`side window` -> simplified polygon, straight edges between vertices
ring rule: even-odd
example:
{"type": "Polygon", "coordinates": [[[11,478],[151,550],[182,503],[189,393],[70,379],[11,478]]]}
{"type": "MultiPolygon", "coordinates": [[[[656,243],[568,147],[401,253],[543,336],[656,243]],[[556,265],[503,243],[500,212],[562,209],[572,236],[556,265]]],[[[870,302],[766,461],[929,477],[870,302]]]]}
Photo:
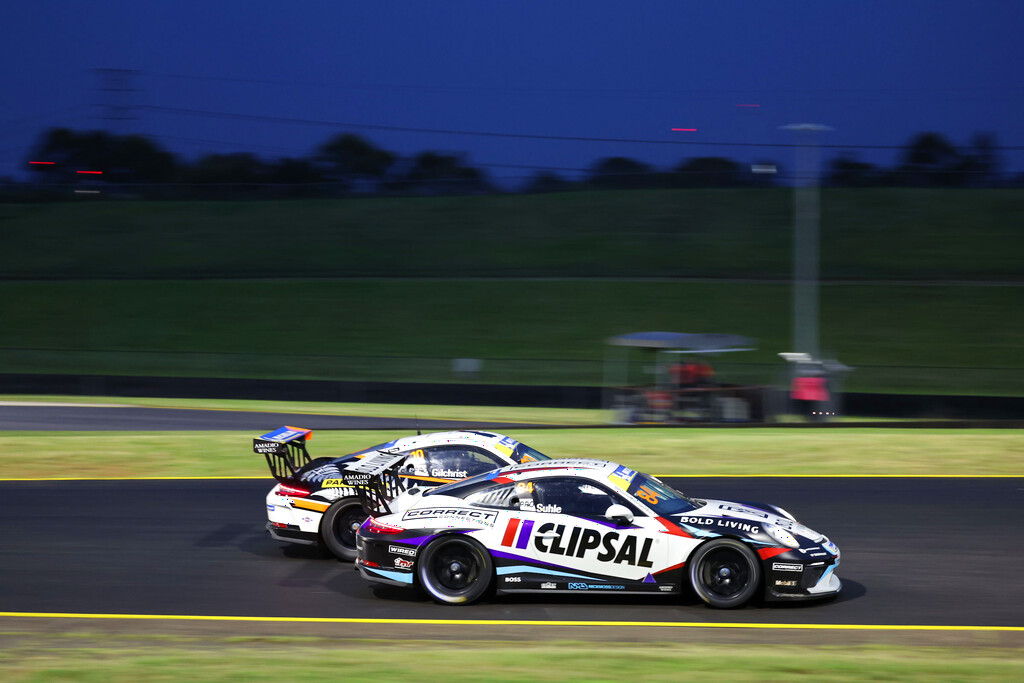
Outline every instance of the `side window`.
{"type": "Polygon", "coordinates": [[[515,484],[509,483],[505,484],[498,484],[478,490],[468,495],[464,499],[465,501],[476,505],[506,509],[519,509],[519,500],[515,494],[515,484]]]}
{"type": "Polygon", "coordinates": [[[583,479],[564,477],[554,477],[533,480],[533,496],[535,511],[557,513],[588,517],[602,517],[610,505],[617,504],[625,505],[636,514],[640,513],[635,507],[602,487],[583,479]]]}
{"type": "Polygon", "coordinates": [[[425,449],[427,476],[438,478],[453,479],[461,479],[485,473],[504,465],[496,456],[470,446],[445,445],[441,446],[429,447],[425,449]]]}

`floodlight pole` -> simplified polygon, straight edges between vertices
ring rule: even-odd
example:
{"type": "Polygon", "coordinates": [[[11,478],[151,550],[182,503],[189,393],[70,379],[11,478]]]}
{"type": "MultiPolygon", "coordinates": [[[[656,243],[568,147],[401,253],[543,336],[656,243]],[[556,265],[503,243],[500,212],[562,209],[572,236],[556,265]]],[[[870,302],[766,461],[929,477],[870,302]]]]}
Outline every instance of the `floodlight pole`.
{"type": "Polygon", "coordinates": [[[796,131],[798,139],[794,187],[793,278],[793,351],[806,354],[813,360],[820,360],[819,339],[819,301],[818,290],[819,268],[819,158],[818,133],[834,130],[824,124],[804,124],[783,125],[780,129],[796,131]]]}

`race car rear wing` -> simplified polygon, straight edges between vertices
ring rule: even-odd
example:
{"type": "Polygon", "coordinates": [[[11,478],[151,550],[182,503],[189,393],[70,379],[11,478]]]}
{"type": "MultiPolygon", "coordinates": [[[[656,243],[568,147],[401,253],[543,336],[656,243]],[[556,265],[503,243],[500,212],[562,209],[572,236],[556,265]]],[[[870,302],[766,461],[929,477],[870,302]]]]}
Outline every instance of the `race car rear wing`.
{"type": "Polygon", "coordinates": [[[311,462],[311,458],[304,443],[312,437],[312,430],[285,426],[253,439],[253,449],[255,453],[264,455],[271,472],[275,479],[282,483],[293,478],[299,469],[311,462]]]}
{"type": "Polygon", "coordinates": [[[342,478],[345,484],[355,489],[364,512],[372,517],[391,513],[388,502],[407,489],[408,485],[406,480],[397,475],[398,465],[406,458],[404,454],[377,452],[347,466],[342,473],[342,478]]]}

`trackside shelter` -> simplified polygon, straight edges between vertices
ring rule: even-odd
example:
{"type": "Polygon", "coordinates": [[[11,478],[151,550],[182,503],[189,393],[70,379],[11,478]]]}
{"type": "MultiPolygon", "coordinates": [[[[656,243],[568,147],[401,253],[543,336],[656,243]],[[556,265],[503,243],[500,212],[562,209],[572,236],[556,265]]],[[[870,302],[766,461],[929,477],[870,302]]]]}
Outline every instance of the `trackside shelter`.
{"type": "Polygon", "coordinates": [[[739,335],[716,333],[687,333],[651,331],[618,335],[607,340],[604,370],[605,406],[614,410],[614,421],[621,423],[660,422],[665,423],[680,422],[765,421],[765,387],[744,382],[724,383],[714,372],[714,363],[721,355],[756,350],[756,340],[739,335]]]}

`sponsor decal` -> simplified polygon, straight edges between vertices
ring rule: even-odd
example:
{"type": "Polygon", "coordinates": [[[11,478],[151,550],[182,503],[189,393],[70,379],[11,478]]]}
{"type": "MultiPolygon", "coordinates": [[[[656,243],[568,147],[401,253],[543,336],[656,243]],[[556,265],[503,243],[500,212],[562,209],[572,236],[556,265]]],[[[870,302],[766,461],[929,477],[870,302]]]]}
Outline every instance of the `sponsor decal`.
{"type": "Polygon", "coordinates": [[[749,533],[758,533],[761,527],[754,523],[749,523],[732,520],[708,517],[686,516],[679,517],[681,523],[709,526],[715,526],[719,528],[741,531],[749,533]]]}
{"type": "Polygon", "coordinates": [[[519,576],[506,576],[503,580],[507,583],[520,583],[523,579],[519,576]]]}
{"type": "Polygon", "coordinates": [[[795,580],[777,580],[773,583],[777,586],[785,586],[794,587],[798,585],[798,582],[795,580]]]}
{"type": "Polygon", "coordinates": [[[498,513],[488,511],[463,508],[415,508],[404,512],[403,520],[439,518],[445,518],[476,523],[487,526],[494,526],[498,513]]]}
{"type": "Polygon", "coordinates": [[[345,483],[343,479],[335,478],[328,478],[323,480],[322,487],[325,488],[338,488],[345,487],[345,483]]]}
{"type": "Polygon", "coordinates": [[[394,558],[394,566],[398,568],[408,569],[412,567],[414,563],[412,560],[407,560],[403,558],[394,558]]]}
{"type": "Polygon", "coordinates": [[[274,511],[275,509],[275,505],[271,504],[267,504],[267,507],[268,511],[274,511]]]}
{"type": "Polygon", "coordinates": [[[718,509],[736,512],[753,516],[760,517],[764,519],[770,519],[770,515],[762,511],[748,507],[736,506],[725,504],[720,504],[718,509]]]}
{"type": "MultiPolygon", "coordinates": [[[[495,444],[495,449],[506,456],[511,456],[514,450],[518,445],[518,441],[510,437],[505,437],[495,444]]],[[[524,457],[523,462],[527,462],[526,456],[524,457]]]]}
{"type": "Polygon", "coordinates": [[[540,584],[540,588],[548,590],[557,588],[557,584],[554,582],[544,582],[540,584]]]}
{"type": "Polygon", "coordinates": [[[608,476],[609,480],[624,490],[628,489],[631,482],[636,475],[636,471],[630,469],[624,466],[619,466],[613,473],[608,476]]]}
{"type": "MultiPolygon", "coordinates": [[[[368,485],[372,479],[371,475],[364,473],[346,471],[343,475],[341,482],[342,486],[356,487],[368,485]]],[[[330,481],[337,481],[335,480],[327,480],[330,481]]]]}
{"type": "Polygon", "coordinates": [[[511,518],[507,524],[502,540],[502,546],[511,547],[515,542],[515,547],[522,549],[527,549],[534,522],[533,520],[527,520],[522,523],[521,530],[519,527],[521,520],[518,518],[511,518]],[[518,532],[518,541],[516,540],[518,532]]]}
{"type": "Polygon", "coordinates": [[[772,568],[774,571],[803,572],[803,565],[799,564],[781,563],[773,563],[772,568]]]}
{"type": "Polygon", "coordinates": [[[550,505],[536,504],[533,509],[537,512],[554,513],[561,513],[562,509],[560,506],[552,504],[550,505]]]}
{"type": "Polygon", "coordinates": [[[566,585],[569,590],[623,590],[627,587],[623,585],[599,584],[591,584],[579,582],[571,582],[566,585]]]}
{"type": "Polygon", "coordinates": [[[674,589],[674,585],[659,585],[658,587],[660,592],[670,592],[674,589]]]}
{"type": "Polygon", "coordinates": [[[549,522],[541,525],[538,529],[538,534],[534,539],[534,548],[543,553],[570,557],[595,559],[600,562],[608,562],[640,567],[653,567],[653,562],[649,559],[654,539],[642,538],[614,531],[603,533],[596,530],[573,527],[566,536],[566,525],[558,525],[549,522]],[[557,537],[540,537],[552,531],[557,532],[557,537]],[[642,545],[638,549],[638,541],[642,541],[642,545]]]}
{"type": "Polygon", "coordinates": [[[304,517],[300,519],[302,520],[301,521],[305,523],[310,523],[314,520],[310,517],[304,517]]]}
{"type": "Polygon", "coordinates": [[[262,435],[260,439],[272,440],[282,442],[286,442],[299,436],[303,436],[311,433],[311,430],[294,428],[286,426],[262,435]]]}
{"type": "Polygon", "coordinates": [[[434,468],[430,470],[430,476],[440,478],[448,478],[461,479],[466,478],[468,471],[464,470],[439,468],[434,468]]]}
{"type": "Polygon", "coordinates": [[[287,454],[287,447],[281,443],[273,441],[262,441],[254,438],[253,447],[256,454],[287,454]]]}
{"type": "Polygon", "coordinates": [[[388,549],[390,553],[411,556],[415,556],[417,553],[417,549],[402,546],[390,545],[388,549]]]}

